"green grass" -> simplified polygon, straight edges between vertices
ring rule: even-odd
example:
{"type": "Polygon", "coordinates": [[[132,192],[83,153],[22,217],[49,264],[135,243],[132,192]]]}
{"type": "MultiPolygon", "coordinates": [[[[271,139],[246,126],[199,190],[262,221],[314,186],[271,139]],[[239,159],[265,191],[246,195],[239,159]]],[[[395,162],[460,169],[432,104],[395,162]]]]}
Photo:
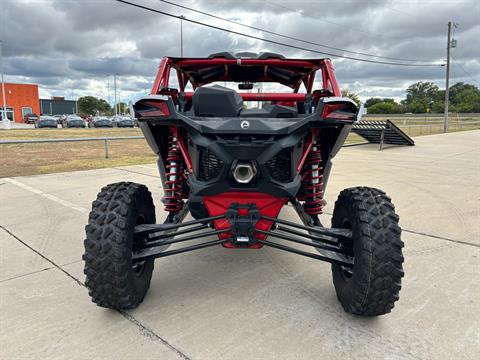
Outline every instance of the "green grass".
{"type": "MultiPolygon", "coordinates": [[[[109,141],[109,159],[104,158],[104,142],[96,141],[65,143],[44,143],[5,145],[0,145],[0,151],[2,158],[0,165],[0,177],[20,176],[103,168],[150,163],[155,162],[156,157],[144,139],[124,140],[109,141]]],[[[136,136],[143,135],[139,129],[115,129],[72,129],[4,130],[0,131],[0,140],[6,140],[68,138],[136,136]]]]}

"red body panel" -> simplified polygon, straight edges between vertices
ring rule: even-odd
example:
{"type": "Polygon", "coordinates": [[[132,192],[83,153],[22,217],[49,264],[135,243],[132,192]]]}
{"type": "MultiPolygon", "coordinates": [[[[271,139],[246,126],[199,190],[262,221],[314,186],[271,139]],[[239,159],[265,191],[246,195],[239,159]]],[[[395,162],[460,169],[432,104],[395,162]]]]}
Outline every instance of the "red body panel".
{"type": "MultiPolygon", "coordinates": [[[[271,101],[292,102],[305,102],[307,94],[303,93],[238,93],[244,101],[271,101]]],[[[184,97],[188,100],[192,100],[193,92],[186,92],[184,97]]]]}
{"type": "MultiPolygon", "coordinates": [[[[204,196],[203,199],[204,204],[207,209],[209,216],[224,215],[229,207],[234,203],[245,204],[249,204],[254,203],[262,215],[276,218],[287,200],[286,198],[277,198],[267,194],[255,192],[227,192],[213,196],[204,196]]],[[[214,220],[214,225],[217,230],[230,228],[231,226],[227,219],[214,220]]],[[[260,219],[256,225],[256,229],[265,230],[269,230],[272,225],[271,221],[260,219]]],[[[232,236],[230,233],[219,234],[220,238],[226,239],[232,236]]],[[[240,215],[247,215],[247,209],[239,209],[240,215]]],[[[265,239],[267,235],[257,234],[257,238],[261,239],[265,239]]],[[[258,243],[250,248],[261,248],[262,244],[258,243]]],[[[234,248],[236,246],[226,243],[224,247],[234,248]]]]}

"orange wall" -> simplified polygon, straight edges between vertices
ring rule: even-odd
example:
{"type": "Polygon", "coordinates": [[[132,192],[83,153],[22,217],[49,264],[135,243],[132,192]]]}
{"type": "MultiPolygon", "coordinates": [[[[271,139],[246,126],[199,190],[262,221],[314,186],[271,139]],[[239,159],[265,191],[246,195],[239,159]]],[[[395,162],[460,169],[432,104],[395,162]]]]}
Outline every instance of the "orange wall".
{"type": "MultiPolygon", "coordinates": [[[[15,122],[23,122],[22,111],[22,107],[31,107],[33,112],[40,116],[39,96],[37,84],[21,84],[5,83],[5,88],[7,108],[12,108],[13,106],[15,117],[15,122]]],[[[0,107],[3,107],[3,98],[2,89],[0,85],[0,107]]]]}

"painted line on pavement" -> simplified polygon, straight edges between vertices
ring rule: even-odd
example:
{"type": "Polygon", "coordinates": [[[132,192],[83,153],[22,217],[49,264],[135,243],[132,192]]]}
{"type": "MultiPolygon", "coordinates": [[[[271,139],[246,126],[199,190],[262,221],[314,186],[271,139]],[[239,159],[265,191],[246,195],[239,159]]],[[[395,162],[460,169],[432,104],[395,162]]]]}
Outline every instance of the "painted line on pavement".
{"type": "Polygon", "coordinates": [[[70,202],[57,197],[53,195],[34,188],[11,178],[4,178],[3,180],[9,183],[22,188],[26,190],[41,196],[69,208],[77,211],[81,213],[88,213],[89,210],[70,202]]]}

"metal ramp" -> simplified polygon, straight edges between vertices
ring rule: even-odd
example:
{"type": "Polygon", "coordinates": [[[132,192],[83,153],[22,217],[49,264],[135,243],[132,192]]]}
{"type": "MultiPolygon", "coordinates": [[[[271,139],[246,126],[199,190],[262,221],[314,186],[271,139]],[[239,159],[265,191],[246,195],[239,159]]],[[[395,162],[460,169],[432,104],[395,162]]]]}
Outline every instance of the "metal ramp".
{"type": "Polygon", "coordinates": [[[413,139],[411,138],[392,122],[389,120],[384,121],[361,121],[353,125],[352,131],[365,139],[370,143],[380,144],[380,150],[382,149],[384,144],[413,146],[415,144],[413,139]]]}

